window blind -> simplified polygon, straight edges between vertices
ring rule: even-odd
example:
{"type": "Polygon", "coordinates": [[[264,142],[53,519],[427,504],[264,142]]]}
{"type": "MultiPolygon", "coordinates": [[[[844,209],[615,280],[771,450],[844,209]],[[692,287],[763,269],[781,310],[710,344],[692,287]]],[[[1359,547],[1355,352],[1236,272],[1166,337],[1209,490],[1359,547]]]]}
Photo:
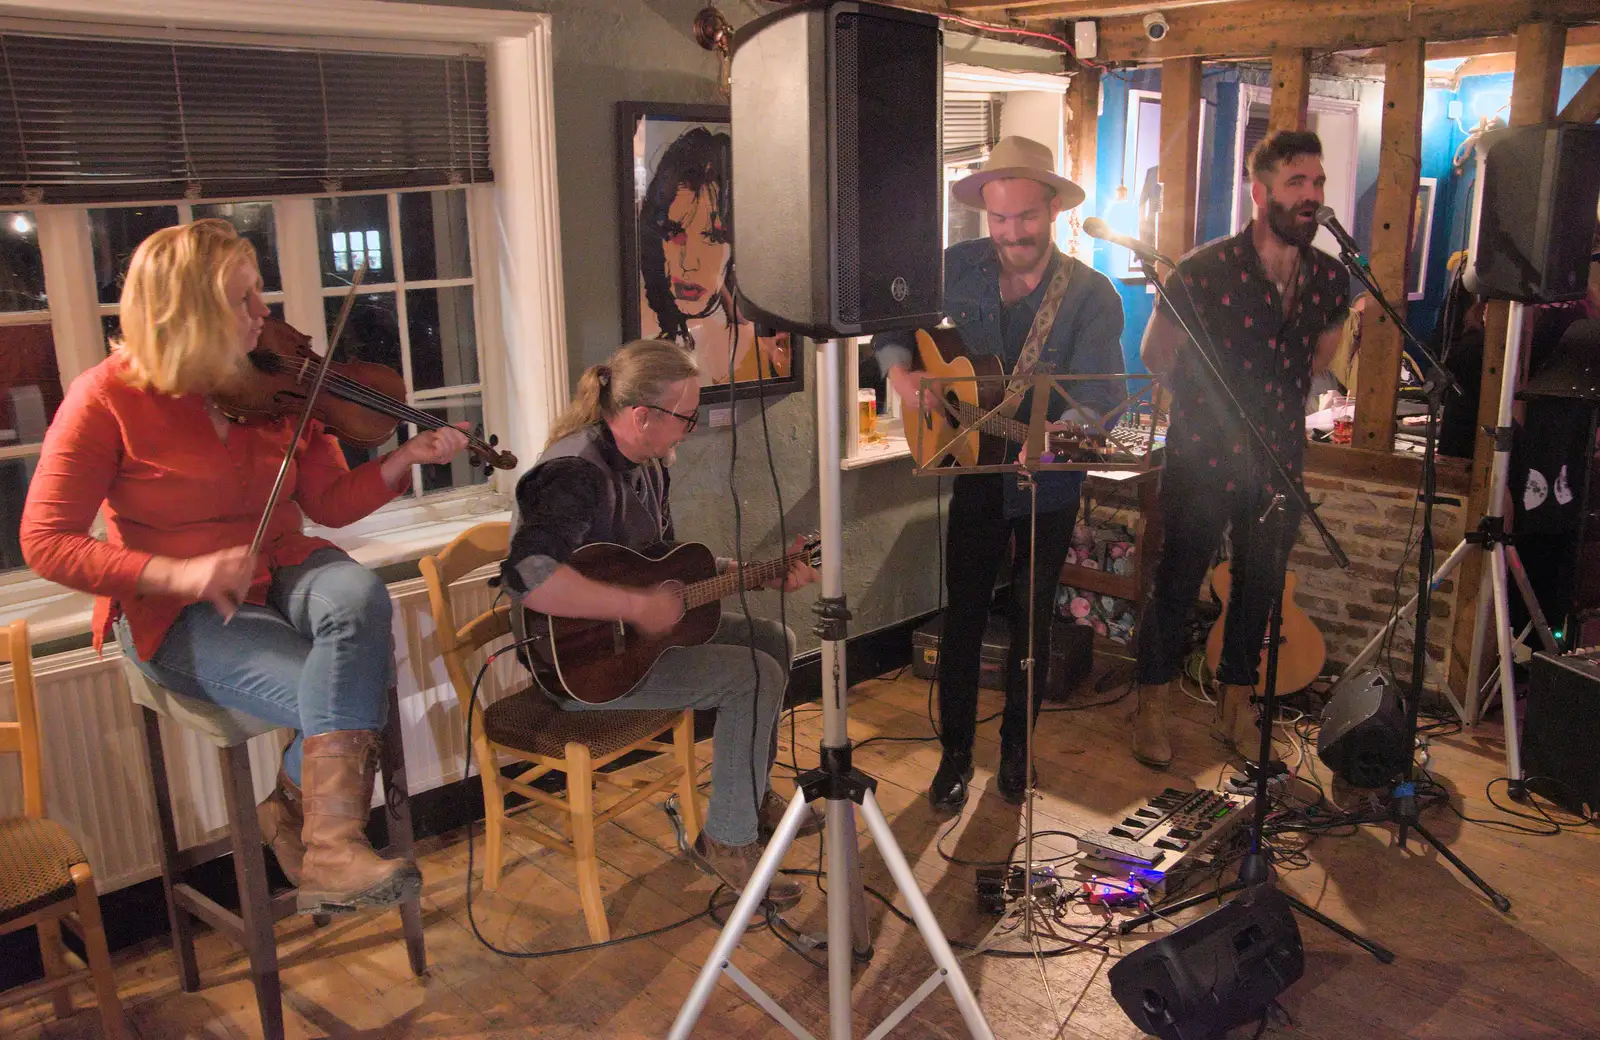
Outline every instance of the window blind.
{"type": "Polygon", "coordinates": [[[485,62],[472,56],[395,54],[0,34],[0,203],[94,203],[317,193],[471,183],[490,180],[485,62]]]}
{"type": "Polygon", "coordinates": [[[946,163],[976,160],[983,157],[999,138],[999,101],[991,95],[967,95],[947,94],[944,99],[943,116],[943,158],[946,163]]]}

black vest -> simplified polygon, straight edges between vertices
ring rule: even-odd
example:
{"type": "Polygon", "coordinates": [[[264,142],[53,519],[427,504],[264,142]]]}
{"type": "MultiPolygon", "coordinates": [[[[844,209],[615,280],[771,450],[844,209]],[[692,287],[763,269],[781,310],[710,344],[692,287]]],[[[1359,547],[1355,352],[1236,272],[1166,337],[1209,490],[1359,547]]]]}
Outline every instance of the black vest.
{"type": "MultiPolygon", "coordinates": [[[[667,485],[665,469],[655,462],[635,464],[622,455],[604,425],[595,423],[561,439],[545,450],[537,464],[519,479],[519,487],[553,459],[574,457],[582,459],[607,474],[605,504],[594,519],[587,541],[616,543],[641,551],[648,551],[664,542],[670,514],[666,501],[667,485]]],[[[520,528],[519,496],[514,496],[512,531],[520,528]]]]}

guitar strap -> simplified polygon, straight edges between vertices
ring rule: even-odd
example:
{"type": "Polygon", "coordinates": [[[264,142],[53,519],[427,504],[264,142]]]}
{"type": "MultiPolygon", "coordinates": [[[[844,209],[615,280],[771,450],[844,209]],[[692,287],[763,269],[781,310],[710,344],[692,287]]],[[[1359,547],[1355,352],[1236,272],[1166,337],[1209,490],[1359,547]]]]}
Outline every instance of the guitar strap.
{"type": "Polygon", "coordinates": [[[1027,377],[1036,374],[1040,355],[1052,329],[1061,304],[1077,264],[1076,260],[1056,250],[1057,262],[1054,273],[1043,297],[1013,371],[1013,378],[1007,387],[1007,395],[1020,395],[1027,386],[1027,377]]]}

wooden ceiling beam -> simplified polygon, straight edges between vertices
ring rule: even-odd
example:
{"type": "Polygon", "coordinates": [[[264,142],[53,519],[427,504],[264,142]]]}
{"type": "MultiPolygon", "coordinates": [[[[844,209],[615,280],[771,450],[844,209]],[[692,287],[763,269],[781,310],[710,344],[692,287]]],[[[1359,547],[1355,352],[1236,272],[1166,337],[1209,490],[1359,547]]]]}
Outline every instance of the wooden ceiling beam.
{"type": "MultiPolygon", "coordinates": [[[[1515,53],[1495,53],[1467,59],[1451,74],[1458,83],[1463,77],[1502,73],[1515,71],[1516,63],[1515,53]]],[[[1570,45],[1565,49],[1564,67],[1577,67],[1600,64],[1600,42],[1574,46],[1570,45]]],[[[1569,42],[1574,34],[1569,32],[1569,42]]]]}
{"type": "Polygon", "coordinates": [[[1010,18],[1068,20],[1138,15],[1157,10],[1165,12],[1180,8],[1197,7],[1230,2],[1234,0],[948,0],[951,10],[1005,12],[1010,18]]]}
{"type": "MultiPolygon", "coordinates": [[[[1516,36],[1511,34],[1473,40],[1464,40],[1427,44],[1427,60],[1444,60],[1458,58],[1472,58],[1491,55],[1513,55],[1516,50],[1516,36]]],[[[1567,39],[1567,50],[1588,45],[1600,45],[1600,25],[1586,25],[1569,28],[1567,39]]],[[[1568,66],[1575,63],[1568,59],[1568,66]]]]}
{"type": "Polygon", "coordinates": [[[1536,20],[1567,26],[1600,21],[1594,0],[1419,0],[1415,3],[1376,3],[1366,0],[1238,0],[1234,2],[1176,9],[1167,14],[1168,31],[1161,41],[1149,41],[1138,17],[1102,19],[1099,28],[1099,58],[1108,61],[1151,61],[1190,56],[1235,58],[1268,56],[1273,50],[1303,48],[1321,51],[1375,47],[1412,38],[1443,41],[1497,36],[1536,20]]]}

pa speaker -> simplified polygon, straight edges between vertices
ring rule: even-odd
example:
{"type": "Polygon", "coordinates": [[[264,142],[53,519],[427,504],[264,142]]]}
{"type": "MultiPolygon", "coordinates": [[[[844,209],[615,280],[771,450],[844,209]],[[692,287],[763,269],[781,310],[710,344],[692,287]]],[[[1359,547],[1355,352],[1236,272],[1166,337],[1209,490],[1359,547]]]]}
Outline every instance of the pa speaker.
{"type": "Polygon", "coordinates": [[[1521,764],[1528,788],[1572,812],[1582,814],[1586,803],[1590,812],[1600,812],[1600,759],[1594,750],[1600,746],[1600,664],[1582,655],[1554,656],[1541,652],[1533,654],[1523,735],[1521,764]]]}
{"type": "Polygon", "coordinates": [[[791,6],[750,22],[735,37],[730,69],[733,183],[739,216],[734,232],[741,309],[760,324],[819,337],[861,335],[884,329],[937,324],[942,313],[942,36],[933,16],[863,3],[817,2],[791,6]]]}
{"type": "Polygon", "coordinates": [[[1303,946],[1289,902],[1276,888],[1255,886],[1215,911],[1123,957],[1109,971],[1111,994],[1137,1027],[1164,1040],[1215,1040],[1232,1028],[1260,1016],[1279,994],[1301,977],[1304,969],[1303,946]]]}
{"type": "Polygon", "coordinates": [[[1600,126],[1560,122],[1509,128],[1484,134],[1480,148],[1470,267],[1464,279],[1467,290],[1494,298],[1541,304],[1585,297],[1600,190],[1600,126]]]}
{"type": "Polygon", "coordinates": [[[1368,669],[1340,681],[1333,689],[1324,710],[1317,740],[1318,757],[1335,773],[1353,786],[1373,788],[1386,786],[1406,771],[1409,764],[1409,750],[1406,745],[1406,717],[1404,707],[1395,688],[1376,669],[1368,669]]]}

